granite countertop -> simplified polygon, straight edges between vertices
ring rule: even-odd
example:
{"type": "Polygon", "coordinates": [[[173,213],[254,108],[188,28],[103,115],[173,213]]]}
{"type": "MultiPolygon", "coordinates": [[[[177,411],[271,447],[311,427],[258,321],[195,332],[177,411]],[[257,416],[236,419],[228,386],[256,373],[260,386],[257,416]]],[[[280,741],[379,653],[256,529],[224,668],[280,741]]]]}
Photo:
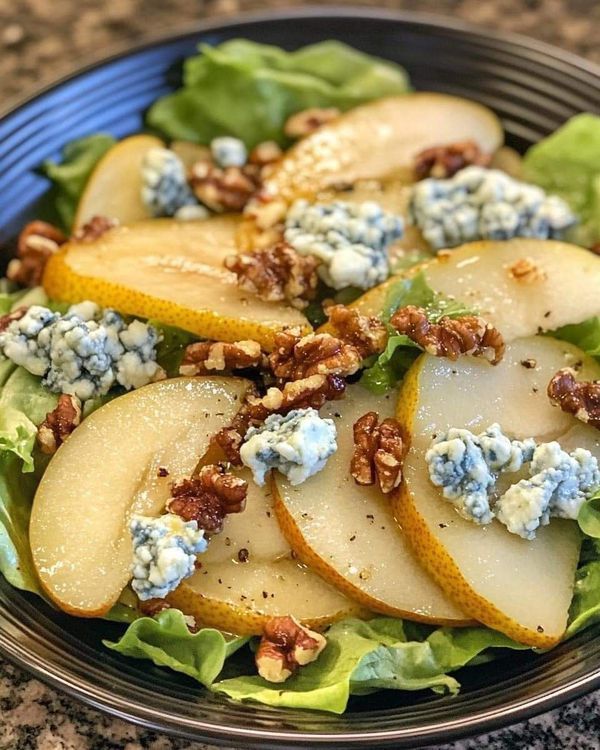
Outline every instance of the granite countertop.
{"type": "MultiPolygon", "coordinates": [[[[108,48],[192,22],[207,16],[229,16],[241,10],[284,7],[294,4],[283,0],[256,1],[252,0],[42,0],[0,0],[0,100],[22,95],[42,82],[67,72],[90,57],[97,57],[108,48]]],[[[47,687],[21,670],[0,660],[0,750],[209,750],[209,746],[170,738],[103,715],[47,687]]],[[[364,0],[359,4],[443,13],[490,28],[521,32],[560,46],[600,62],[600,2],[592,0],[383,0],[379,2],[364,0]]],[[[550,750],[567,749],[590,750],[600,748],[600,695],[599,691],[564,707],[504,730],[461,742],[440,746],[435,750],[472,750],[483,748],[490,750],[550,750]]]]}

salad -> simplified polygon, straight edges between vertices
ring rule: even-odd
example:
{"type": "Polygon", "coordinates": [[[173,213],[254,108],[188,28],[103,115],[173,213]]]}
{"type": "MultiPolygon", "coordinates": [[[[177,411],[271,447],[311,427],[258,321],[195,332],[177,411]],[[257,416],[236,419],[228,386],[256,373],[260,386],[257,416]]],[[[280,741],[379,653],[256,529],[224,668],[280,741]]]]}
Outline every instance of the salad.
{"type": "Polygon", "coordinates": [[[291,52],[242,40],[207,46],[185,63],[183,88],[157,101],[146,114],[147,131],[119,140],[100,132],[66,145],[61,159],[42,165],[51,184],[46,213],[23,228],[0,292],[0,570],[10,584],[75,617],[122,621],[123,634],[106,648],[186,674],[209,689],[235,700],[342,713],[350,697],[385,689],[456,694],[458,669],[503,657],[512,650],[549,649],[600,618],[600,117],[582,112],[522,156],[504,145],[502,126],[494,113],[478,103],[439,93],[412,91],[404,69],[332,41],[291,52]]]}

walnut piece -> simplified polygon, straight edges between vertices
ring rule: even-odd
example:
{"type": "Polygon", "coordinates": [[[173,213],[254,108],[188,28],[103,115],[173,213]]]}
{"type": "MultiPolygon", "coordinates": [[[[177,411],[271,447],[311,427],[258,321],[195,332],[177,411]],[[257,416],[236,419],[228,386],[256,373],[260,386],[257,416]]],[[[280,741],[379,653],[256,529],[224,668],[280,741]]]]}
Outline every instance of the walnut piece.
{"type": "Polygon", "coordinates": [[[274,375],[281,381],[300,380],[316,374],[326,375],[331,374],[343,376],[351,375],[359,369],[362,359],[357,349],[351,344],[347,344],[327,333],[320,334],[314,333],[303,336],[299,328],[290,328],[276,334],[273,351],[269,356],[269,363],[274,375]]]}
{"type": "Polygon", "coordinates": [[[325,310],[335,334],[343,341],[353,345],[358,351],[362,359],[372,355],[381,353],[386,346],[388,335],[386,327],[378,317],[361,315],[358,311],[344,305],[329,305],[325,310]]]}
{"type": "Polygon", "coordinates": [[[351,474],[358,485],[369,486],[377,483],[383,493],[388,494],[400,484],[402,478],[403,446],[401,427],[395,419],[389,418],[378,424],[379,417],[376,412],[371,411],[365,414],[357,420],[353,427],[354,441],[354,449],[351,464],[351,474]]]}
{"type": "Polygon", "coordinates": [[[280,159],[283,154],[281,147],[274,141],[265,141],[255,146],[250,153],[248,159],[249,163],[264,167],[272,164],[280,159]]]}
{"type": "Polygon", "coordinates": [[[241,212],[260,185],[260,168],[256,165],[247,165],[243,167],[230,167],[222,168],[207,160],[201,160],[192,165],[189,182],[192,189],[199,201],[215,212],[241,212]]]}
{"type": "Polygon", "coordinates": [[[527,284],[530,284],[542,281],[546,278],[546,273],[538,267],[532,259],[528,258],[523,258],[518,260],[510,266],[508,268],[508,273],[515,281],[527,284]]]}
{"type": "Polygon", "coordinates": [[[491,156],[482,152],[476,142],[468,140],[466,141],[432,147],[422,151],[415,157],[414,168],[415,178],[419,180],[429,177],[441,179],[451,177],[459,171],[469,165],[488,166],[491,160],[491,156]]]}
{"type": "Polygon", "coordinates": [[[228,256],[225,260],[225,267],[237,275],[239,288],[254,294],[264,301],[286,301],[301,310],[315,296],[318,280],[316,271],[319,261],[311,256],[302,256],[285,243],[278,244],[253,253],[228,256]]]}
{"type": "Polygon", "coordinates": [[[331,106],[330,108],[310,108],[299,112],[290,116],[286,121],[284,125],[284,132],[287,137],[294,139],[298,139],[309,135],[325,124],[329,123],[340,116],[340,110],[331,106]]]}
{"type": "Polygon", "coordinates": [[[262,361],[261,347],[258,342],[250,340],[245,340],[231,343],[223,342],[200,342],[191,344],[186,348],[179,371],[181,375],[189,376],[200,375],[209,372],[239,369],[258,366],[262,361]]]}
{"type": "Polygon", "coordinates": [[[547,391],[550,400],[564,411],[573,415],[583,422],[600,429],[600,381],[575,381],[575,371],[569,368],[564,368],[557,372],[550,380],[547,391]]]}
{"type": "Polygon", "coordinates": [[[81,421],[81,403],[76,396],[65,394],[61,394],[55,409],[47,414],[45,420],[39,425],[37,435],[37,442],[43,453],[50,455],[54,454],[60,445],[64,443],[81,421]]]}
{"type": "Polygon", "coordinates": [[[108,218],[110,217],[95,215],[74,233],[73,239],[82,242],[93,242],[98,239],[109,230],[119,225],[119,220],[115,218],[108,218]]]}
{"type": "Polygon", "coordinates": [[[284,682],[301,667],[315,661],[327,645],[326,637],[303,626],[294,618],[290,616],[273,617],[265,624],[261,641],[255,655],[255,660],[259,675],[269,682],[278,683],[284,682]]]}
{"type": "Polygon", "coordinates": [[[17,257],[11,260],[8,265],[6,275],[9,280],[22,286],[31,287],[40,285],[45,267],[48,260],[67,239],[65,235],[57,228],[47,222],[39,221],[33,221],[26,225],[19,235],[17,253],[17,257]]]}
{"type": "Polygon", "coordinates": [[[410,305],[399,309],[393,315],[389,323],[399,332],[406,335],[431,355],[455,360],[462,354],[485,357],[493,366],[500,362],[504,355],[505,345],[501,333],[481,317],[469,315],[454,319],[445,316],[437,323],[431,323],[428,319],[426,309],[410,305]]]}
{"type": "Polygon", "coordinates": [[[20,306],[13,311],[2,316],[0,316],[0,332],[5,331],[13,321],[20,320],[26,313],[29,307],[25,306],[20,306]]]}
{"type": "Polygon", "coordinates": [[[229,514],[242,512],[245,508],[248,485],[246,481],[226,471],[223,466],[211,464],[203,467],[196,476],[174,483],[172,487],[172,496],[167,505],[167,510],[181,517],[186,521],[196,520],[199,528],[204,529],[207,534],[216,534],[222,530],[225,517],[229,514]]]}

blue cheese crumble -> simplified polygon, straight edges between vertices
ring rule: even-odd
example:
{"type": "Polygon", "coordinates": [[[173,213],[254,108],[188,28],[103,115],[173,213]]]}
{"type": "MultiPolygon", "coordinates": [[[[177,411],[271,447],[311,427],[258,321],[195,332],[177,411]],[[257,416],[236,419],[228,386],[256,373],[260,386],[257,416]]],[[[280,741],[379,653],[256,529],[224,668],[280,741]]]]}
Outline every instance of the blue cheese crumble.
{"type": "Polygon", "coordinates": [[[184,580],[193,574],[195,569],[196,555],[205,551],[207,546],[203,530],[199,530],[196,521],[185,522],[177,515],[168,513],[157,518],[134,516],[129,524],[133,543],[132,587],[140,600],[163,598],[184,580]]]}
{"type": "Polygon", "coordinates": [[[491,170],[476,166],[469,166],[448,179],[426,179],[413,186],[409,210],[410,221],[420,228],[427,242],[435,249],[453,247],[475,240],[507,240],[517,236],[542,239],[562,239],[566,230],[576,223],[576,218],[564,200],[556,196],[549,196],[539,187],[518,181],[499,170],[491,170]]]}
{"type": "Polygon", "coordinates": [[[173,217],[182,207],[198,205],[198,201],[188,184],[184,165],[180,158],[171,150],[159,147],[149,149],[143,161],[141,170],[142,178],[141,198],[144,205],[152,217],[173,217]]]}
{"type": "Polygon", "coordinates": [[[490,495],[495,484],[498,473],[518,471],[525,463],[531,460],[536,443],[531,439],[523,441],[511,440],[503,434],[499,424],[493,424],[480,434],[476,435],[466,429],[452,428],[435,438],[425,456],[431,482],[442,489],[443,497],[453,503],[460,515],[466,519],[481,524],[486,524],[492,521],[494,514],[490,506],[490,495]]]}
{"type": "Polygon", "coordinates": [[[63,315],[37,305],[31,306],[22,318],[14,321],[0,334],[0,355],[23,367],[33,374],[43,378],[42,384],[53,392],[73,395],[84,401],[90,398],[105,395],[116,383],[128,390],[142,386],[158,378],[162,371],[156,361],[157,330],[147,324],[136,320],[127,325],[119,314],[109,309],[103,311],[93,302],[84,302],[73,306],[63,315]]]}
{"type": "Polygon", "coordinates": [[[223,168],[234,167],[241,167],[246,164],[248,156],[244,142],[238,138],[230,136],[222,136],[213,139],[210,144],[210,148],[213,159],[219,167],[223,168]]]}
{"type": "Polygon", "coordinates": [[[379,204],[371,201],[355,204],[338,201],[329,204],[311,203],[305,200],[296,200],[287,213],[284,236],[287,243],[302,255],[311,255],[322,261],[318,271],[324,282],[336,290],[351,286],[367,290],[383,281],[389,276],[389,264],[387,250],[390,244],[403,236],[404,226],[402,218],[385,212],[379,204]]]}
{"type": "Polygon", "coordinates": [[[583,504],[600,484],[600,472],[597,459],[587,450],[579,448],[570,453],[562,450],[558,442],[549,442],[538,446],[534,452],[530,467],[530,478],[523,479],[511,486],[499,499],[496,505],[496,516],[507,528],[510,532],[530,540],[535,538],[535,532],[539,526],[547,525],[552,517],[576,519],[583,504]]]}
{"type": "Polygon", "coordinates": [[[248,430],[240,452],[243,464],[251,469],[255,482],[260,486],[264,485],[266,473],[271,469],[276,469],[288,478],[292,485],[300,484],[323,468],[329,458],[337,449],[335,424],[332,419],[322,419],[314,408],[292,410],[286,416],[271,414],[260,427],[253,427],[248,430]]]}

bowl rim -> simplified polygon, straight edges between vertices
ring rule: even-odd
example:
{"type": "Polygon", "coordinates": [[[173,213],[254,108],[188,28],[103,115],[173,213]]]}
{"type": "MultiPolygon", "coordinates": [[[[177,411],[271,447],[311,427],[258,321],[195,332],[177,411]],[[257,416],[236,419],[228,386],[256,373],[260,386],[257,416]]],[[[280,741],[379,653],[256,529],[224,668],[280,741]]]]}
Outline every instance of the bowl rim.
{"type": "MultiPolygon", "coordinates": [[[[11,637],[11,630],[19,627],[19,616],[0,599],[0,654],[45,683],[106,714],[162,733],[194,740],[202,739],[221,745],[229,745],[243,739],[245,747],[345,747],[382,746],[400,742],[402,747],[423,747],[434,742],[444,742],[477,735],[519,722],[555,708],[600,687],[600,667],[529,697],[496,708],[480,709],[468,716],[438,721],[436,725],[354,732],[322,732],[291,731],[281,727],[276,729],[228,726],[225,734],[224,728],[193,717],[173,716],[91,683],[57,665],[50,656],[41,655],[30,648],[25,633],[25,643],[11,637]]],[[[84,56],[72,71],[44,82],[24,96],[11,97],[0,109],[0,122],[46,94],[105,65],[131,55],[213,31],[230,30],[249,23],[334,17],[339,18],[403,23],[467,34],[471,38],[517,46],[577,69],[595,79],[600,79],[600,65],[558,47],[520,34],[489,29],[441,14],[367,7],[330,4],[321,6],[288,7],[280,10],[244,12],[229,16],[216,16],[159,34],[146,34],[138,41],[115,45],[100,56],[84,56]]]]}

